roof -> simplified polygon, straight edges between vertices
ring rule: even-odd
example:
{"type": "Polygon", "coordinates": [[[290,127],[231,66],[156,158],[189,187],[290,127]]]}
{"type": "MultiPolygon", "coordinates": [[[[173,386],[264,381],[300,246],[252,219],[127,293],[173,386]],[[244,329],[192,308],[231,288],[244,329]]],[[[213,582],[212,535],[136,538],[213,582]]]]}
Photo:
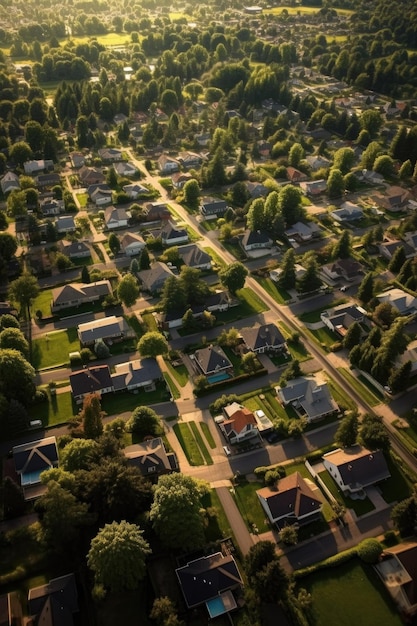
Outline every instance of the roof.
{"type": "Polygon", "coordinates": [[[52,437],[47,437],[41,440],[34,441],[13,447],[12,451],[16,472],[20,474],[37,473],[55,466],[58,464],[58,453],[56,439],[53,435],[52,437]]]}
{"type": "Polygon", "coordinates": [[[140,271],[138,275],[145,288],[152,292],[155,288],[159,288],[168,277],[175,275],[171,269],[164,263],[158,261],[153,263],[150,269],[140,271]]]}
{"type": "Polygon", "coordinates": [[[276,488],[266,487],[256,491],[258,498],[263,499],[267,504],[271,514],[271,519],[277,520],[289,517],[297,519],[319,511],[322,504],[321,500],[317,498],[314,492],[309,486],[299,472],[295,472],[278,481],[276,488]]]}
{"type": "Polygon", "coordinates": [[[209,374],[227,368],[232,367],[232,364],[220,346],[214,345],[215,346],[210,346],[195,351],[194,355],[197,362],[200,367],[205,374],[209,374]]]}
{"type": "Polygon", "coordinates": [[[79,611],[78,602],[78,596],[74,574],[68,574],[68,575],[57,578],[44,585],[29,590],[28,599],[30,614],[37,617],[35,623],[44,626],[72,626],[73,622],[73,614],[79,611]]]}
{"type": "Polygon", "coordinates": [[[135,386],[139,386],[149,381],[159,380],[162,376],[161,370],[157,361],[153,358],[145,358],[114,365],[115,373],[112,378],[114,384],[115,390],[135,386]]]}
{"type": "Polygon", "coordinates": [[[336,466],[345,485],[350,485],[355,484],[365,486],[375,483],[391,476],[383,454],[380,450],[372,451],[359,445],[348,448],[338,449],[323,455],[323,460],[336,466]]]}
{"type": "Polygon", "coordinates": [[[112,221],[119,222],[123,221],[127,221],[130,217],[130,213],[123,208],[110,206],[105,209],[105,218],[106,224],[112,221]]]}
{"type": "Polygon", "coordinates": [[[165,472],[174,469],[171,456],[167,454],[162,438],[158,437],[141,443],[132,445],[125,448],[124,452],[130,464],[135,466],[140,470],[142,474],[147,475],[152,472],[159,473],[165,472]]]}
{"type": "Polygon", "coordinates": [[[248,348],[255,351],[264,348],[275,348],[283,346],[285,343],[284,337],[275,324],[271,323],[255,327],[243,328],[241,329],[240,333],[245,343],[248,348]]]}
{"type": "Polygon", "coordinates": [[[73,242],[61,240],[58,244],[62,252],[71,257],[75,257],[80,254],[83,255],[87,253],[90,254],[90,249],[87,243],[80,241],[73,241],[73,242]]]}
{"type": "Polygon", "coordinates": [[[397,309],[400,314],[404,314],[413,313],[417,310],[417,298],[399,288],[394,288],[383,292],[377,295],[376,298],[381,302],[388,302],[392,306],[397,309]]]}
{"type": "Polygon", "coordinates": [[[211,258],[209,254],[202,250],[195,244],[189,244],[191,245],[182,246],[178,249],[178,253],[180,257],[183,261],[186,266],[190,267],[194,267],[211,263],[211,258]]]}
{"type": "Polygon", "coordinates": [[[168,220],[161,229],[162,240],[174,239],[182,237],[186,237],[188,240],[188,233],[186,228],[182,228],[178,227],[176,223],[175,223],[170,220],[168,220]]]}
{"type": "Polygon", "coordinates": [[[100,297],[105,296],[113,292],[112,291],[110,283],[107,279],[101,281],[97,281],[93,283],[71,283],[52,290],[52,297],[54,305],[74,301],[90,298],[95,296],[100,297]]]}
{"type": "Polygon", "coordinates": [[[300,407],[304,410],[308,419],[312,420],[317,419],[338,409],[337,405],[331,396],[327,383],[313,378],[300,377],[287,381],[286,387],[275,387],[278,394],[285,404],[292,403],[299,403],[300,407]]]}
{"type": "Polygon", "coordinates": [[[266,232],[258,231],[246,230],[242,237],[242,245],[245,247],[252,245],[258,244],[269,245],[273,243],[269,236],[266,232]]]}
{"type": "Polygon", "coordinates": [[[71,373],[69,379],[73,395],[76,397],[91,393],[98,392],[102,389],[111,388],[113,385],[108,365],[104,364],[104,365],[85,367],[87,368],[71,373]]]}
{"type": "Polygon", "coordinates": [[[246,426],[251,424],[255,426],[257,425],[256,419],[252,411],[251,411],[245,407],[239,407],[230,415],[229,419],[224,421],[222,425],[226,433],[229,434],[233,431],[238,434],[242,432],[246,427],[246,426]]]}
{"type": "Polygon", "coordinates": [[[385,550],[386,553],[394,555],[399,561],[409,575],[411,579],[403,584],[402,587],[411,606],[416,605],[417,603],[417,543],[407,543],[405,544],[401,544],[392,547],[385,550]]]}
{"type": "Polygon", "coordinates": [[[113,315],[77,325],[78,335],[82,344],[91,343],[101,338],[114,336],[129,331],[130,327],[123,317],[118,317],[113,315]]]}
{"type": "Polygon", "coordinates": [[[199,558],[176,570],[177,576],[188,608],[200,605],[224,591],[243,585],[243,582],[238,567],[232,555],[224,556],[220,552],[199,558]]]}
{"type": "Polygon", "coordinates": [[[120,240],[121,246],[124,249],[128,246],[132,244],[141,244],[145,247],[145,242],[142,236],[136,233],[132,233],[128,232],[122,236],[120,240]]]}

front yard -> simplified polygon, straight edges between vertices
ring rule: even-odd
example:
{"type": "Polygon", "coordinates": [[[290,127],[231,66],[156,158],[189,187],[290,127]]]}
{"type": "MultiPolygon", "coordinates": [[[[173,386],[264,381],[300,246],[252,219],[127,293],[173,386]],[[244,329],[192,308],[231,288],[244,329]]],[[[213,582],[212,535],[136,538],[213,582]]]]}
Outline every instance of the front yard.
{"type": "Polygon", "coordinates": [[[32,365],[38,370],[47,368],[58,367],[69,363],[69,353],[80,349],[80,345],[76,328],[70,328],[66,330],[58,330],[46,333],[41,337],[33,340],[33,348],[32,365]]]}

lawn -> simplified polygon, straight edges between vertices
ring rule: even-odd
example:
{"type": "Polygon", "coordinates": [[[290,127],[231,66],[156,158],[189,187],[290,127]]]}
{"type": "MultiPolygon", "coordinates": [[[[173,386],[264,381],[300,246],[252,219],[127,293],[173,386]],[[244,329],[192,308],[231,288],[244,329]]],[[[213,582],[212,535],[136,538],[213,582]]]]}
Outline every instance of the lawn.
{"type": "Polygon", "coordinates": [[[221,258],[215,250],[209,247],[206,247],[202,249],[208,254],[209,254],[212,259],[214,264],[223,269],[226,265],[225,261],[221,258]]]}
{"type": "MultiPolygon", "coordinates": [[[[140,391],[136,394],[127,392],[123,392],[115,394],[105,394],[102,398],[102,409],[110,416],[116,416],[124,412],[132,411],[138,406],[147,406],[169,400],[171,393],[167,390],[165,381],[157,384],[156,391],[144,392],[146,391],[140,391]]],[[[173,414],[176,412],[175,405],[173,405],[173,414]]]]}
{"type": "Polygon", "coordinates": [[[165,358],[165,362],[168,368],[169,372],[176,381],[181,387],[185,386],[189,379],[189,374],[186,366],[182,364],[178,366],[174,367],[171,362],[166,359],[165,358]]]}
{"type": "Polygon", "coordinates": [[[237,306],[230,307],[227,311],[218,313],[216,315],[218,323],[231,323],[235,321],[261,313],[268,310],[267,305],[249,288],[240,289],[237,294],[241,303],[237,306]]]}
{"type": "Polygon", "coordinates": [[[208,494],[204,495],[201,502],[202,506],[208,513],[207,517],[208,521],[207,527],[205,529],[206,542],[216,541],[220,538],[232,536],[232,531],[228,519],[220,502],[219,498],[215,489],[211,489],[208,494]]]}
{"type": "Polygon", "coordinates": [[[77,414],[82,406],[78,406],[74,403],[70,392],[58,393],[52,397],[48,390],[48,401],[39,404],[33,405],[29,408],[30,419],[33,420],[38,419],[42,420],[43,427],[65,423],[77,414]]]}
{"type": "Polygon", "coordinates": [[[174,425],[173,429],[188,461],[193,466],[204,465],[204,459],[199,447],[188,422],[186,423],[178,423],[174,425]]]}
{"type": "Polygon", "coordinates": [[[270,309],[268,307],[249,287],[245,287],[237,291],[237,295],[241,301],[255,313],[261,313],[270,309]]]}
{"type": "Polygon", "coordinates": [[[248,528],[252,531],[255,524],[261,534],[270,530],[270,528],[266,521],[266,515],[259,502],[256,491],[262,488],[263,484],[259,482],[248,482],[241,480],[238,485],[234,487],[234,496],[236,504],[248,528]]]}
{"type": "Polygon", "coordinates": [[[202,435],[198,426],[196,422],[190,422],[190,427],[196,441],[204,458],[207,465],[212,465],[213,461],[204,441],[202,435]]]}
{"type": "Polygon", "coordinates": [[[38,310],[42,312],[42,317],[46,318],[51,316],[51,307],[50,307],[52,299],[52,290],[46,289],[47,290],[42,290],[34,301],[32,305],[32,311],[35,315],[38,310]]]}
{"type": "Polygon", "coordinates": [[[216,444],[208,426],[205,422],[199,422],[200,427],[204,435],[204,436],[208,443],[210,448],[212,449],[216,448],[216,444]]]}
{"type": "Polygon", "coordinates": [[[381,491],[382,496],[387,503],[392,503],[403,500],[411,495],[413,486],[404,475],[399,464],[392,458],[391,454],[386,454],[385,457],[391,476],[389,479],[382,482],[378,485],[381,491]]]}
{"type": "Polygon", "coordinates": [[[147,333],[148,332],[153,331],[158,331],[157,321],[156,323],[155,317],[152,312],[142,312],[141,315],[144,325],[145,323],[147,333]]]}
{"type": "Polygon", "coordinates": [[[338,370],[341,374],[356,391],[370,406],[375,406],[381,403],[382,397],[381,395],[377,395],[377,390],[369,384],[363,376],[360,381],[349,369],[345,368],[338,368],[338,370]]]}
{"type": "Polygon", "coordinates": [[[325,326],[324,327],[312,330],[310,329],[306,329],[306,333],[307,332],[312,335],[316,342],[318,342],[323,348],[328,349],[336,342],[340,339],[337,336],[325,326]]]}
{"type": "Polygon", "coordinates": [[[325,471],[319,473],[319,476],[332,494],[338,501],[341,504],[346,508],[353,509],[358,517],[374,510],[374,506],[369,498],[366,497],[364,500],[354,500],[346,496],[338,489],[336,484],[326,469],[325,471]]]}
{"type": "Polygon", "coordinates": [[[363,564],[358,559],[354,559],[336,568],[318,571],[310,576],[301,579],[300,585],[312,595],[312,619],[308,622],[313,626],[325,626],[333,624],[340,626],[352,626],[352,624],[371,626],[378,626],[382,625],[399,626],[403,623],[400,618],[382,583],[371,566],[363,564]]]}
{"type": "Polygon", "coordinates": [[[33,340],[33,351],[32,364],[37,370],[69,364],[69,352],[80,350],[80,345],[76,328],[70,328],[66,330],[59,330],[46,333],[44,336],[33,340]]]}
{"type": "Polygon", "coordinates": [[[286,290],[279,287],[276,282],[273,281],[269,278],[259,278],[257,279],[260,284],[271,297],[279,304],[286,304],[287,300],[291,300],[291,296],[286,290]]]}
{"type": "Polygon", "coordinates": [[[356,411],[357,409],[356,403],[348,396],[334,380],[330,378],[327,383],[331,391],[331,394],[336,403],[338,404],[339,408],[347,410],[356,411]]]}
{"type": "Polygon", "coordinates": [[[164,372],[164,378],[169,388],[171,393],[171,397],[175,400],[180,399],[181,395],[179,391],[172,378],[168,372],[164,372]]]}

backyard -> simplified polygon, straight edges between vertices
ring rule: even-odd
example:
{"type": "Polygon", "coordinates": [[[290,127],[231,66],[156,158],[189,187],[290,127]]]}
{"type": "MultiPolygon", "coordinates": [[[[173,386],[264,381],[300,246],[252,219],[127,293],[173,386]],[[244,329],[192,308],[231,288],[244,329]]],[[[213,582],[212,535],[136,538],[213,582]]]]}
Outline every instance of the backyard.
{"type": "Polygon", "coordinates": [[[69,363],[69,353],[80,349],[80,345],[76,328],[68,328],[70,329],[51,331],[46,333],[41,337],[33,340],[33,350],[32,363],[36,370],[65,365],[69,363]]]}

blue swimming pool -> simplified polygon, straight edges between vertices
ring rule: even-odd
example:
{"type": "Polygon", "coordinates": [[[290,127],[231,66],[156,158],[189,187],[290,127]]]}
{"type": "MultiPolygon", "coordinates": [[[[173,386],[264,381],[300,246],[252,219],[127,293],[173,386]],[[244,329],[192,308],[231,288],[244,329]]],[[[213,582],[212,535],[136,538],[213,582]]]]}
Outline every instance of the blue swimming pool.
{"type": "Polygon", "coordinates": [[[206,605],[211,619],[212,618],[213,618],[223,614],[226,612],[222,597],[219,596],[212,599],[206,602],[206,605]]]}
{"type": "Polygon", "coordinates": [[[225,380],[229,378],[230,378],[229,374],[225,372],[219,372],[219,373],[208,376],[207,377],[207,381],[211,384],[225,380]]]}

